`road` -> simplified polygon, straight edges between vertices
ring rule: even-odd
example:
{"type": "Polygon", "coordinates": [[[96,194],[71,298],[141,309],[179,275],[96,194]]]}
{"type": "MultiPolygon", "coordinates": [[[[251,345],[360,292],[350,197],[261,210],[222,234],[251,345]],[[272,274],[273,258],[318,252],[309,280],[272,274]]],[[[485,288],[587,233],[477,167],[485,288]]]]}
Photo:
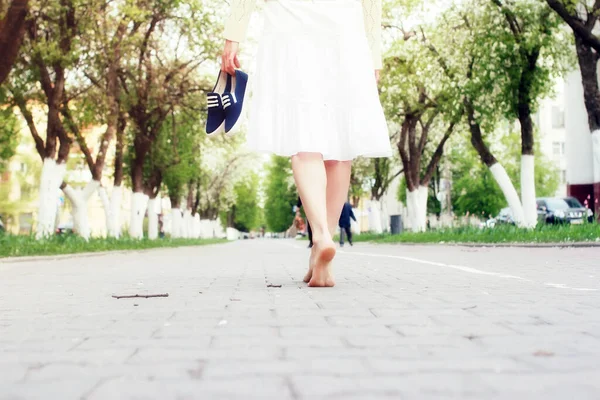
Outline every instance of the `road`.
{"type": "Polygon", "coordinates": [[[0,399],[278,399],[600,399],[600,248],[474,248],[443,246],[403,246],[359,244],[339,252],[335,266],[336,288],[308,288],[302,283],[308,252],[303,242],[283,240],[249,240],[221,245],[29,260],[0,260],[0,399]],[[117,299],[112,296],[165,294],[169,297],[117,299]]]}

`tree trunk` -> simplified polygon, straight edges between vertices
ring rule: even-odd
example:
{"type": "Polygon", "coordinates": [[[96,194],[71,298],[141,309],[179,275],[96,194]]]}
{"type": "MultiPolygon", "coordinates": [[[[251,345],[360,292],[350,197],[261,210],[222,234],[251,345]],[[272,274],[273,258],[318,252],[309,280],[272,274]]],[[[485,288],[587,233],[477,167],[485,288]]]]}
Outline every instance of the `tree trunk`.
{"type": "Polygon", "coordinates": [[[382,219],[381,212],[381,202],[378,200],[371,200],[369,206],[368,212],[369,224],[369,231],[372,233],[379,234],[383,233],[382,219]]]}
{"type": "Polygon", "coordinates": [[[523,208],[524,226],[528,228],[534,228],[537,224],[537,212],[536,199],[534,153],[533,145],[534,147],[533,125],[530,110],[528,105],[523,105],[519,107],[519,120],[521,125],[522,147],[521,170],[521,200],[523,208]]]}
{"type": "Polygon", "coordinates": [[[158,237],[159,224],[158,217],[158,209],[160,205],[160,197],[149,198],[148,207],[148,238],[155,241],[158,237]]]}
{"type": "Polygon", "coordinates": [[[121,211],[123,191],[122,183],[124,173],[123,164],[124,142],[124,132],[126,128],[126,120],[123,114],[119,113],[116,135],[116,147],[114,163],[114,178],[113,187],[109,202],[105,189],[101,188],[99,192],[105,211],[107,223],[107,237],[120,238],[122,231],[121,222],[121,211]]]}
{"type": "Polygon", "coordinates": [[[471,136],[471,143],[478,153],[481,160],[489,169],[501,189],[508,204],[511,209],[515,223],[519,226],[524,226],[525,222],[524,213],[521,201],[512,181],[506,172],[505,168],[499,163],[484,141],[480,125],[477,122],[474,117],[474,108],[467,98],[464,102],[467,114],[471,136]]]}
{"type": "Polygon", "coordinates": [[[192,237],[193,223],[193,217],[190,209],[186,209],[183,214],[182,233],[182,237],[187,238],[188,238],[192,237]]]}
{"type": "Polygon", "coordinates": [[[171,238],[178,238],[182,237],[182,225],[183,219],[182,214],[182,210],[180,209],[181,199],[178,195],[170,197],[171,205],[171,238]]]}
{"type": "MultiPolygon", "coordinates": [[[[576,49],[581,73],[584,96],[584,102],[588,116],[588,124],[592,137],[592,157],[593,179],[592,187],[593,195],[593,204],[588,203],[588,207],[594,211],[597,219],[600,217],[600,92],[598,80],[598,68],[599,54],[590,47],[577,35],[575,35],[576,49]]],[[[579,199],[582,203],[587,199],[579,199]]]]}
{"type": "Polygon", "coordinates": [[[171,209],[171,219],[172,223],[171,232],[171,238],[179,238],[183,237],[183,215],[181,209],[178,207],[176,207],[171,209]]]}
{"type": "Polygon", "coordinates": [[[504,167],[499,163],[495,163],[489,168],[493,176],[503,193],[508,205],[511,209],[515,223],[519,226],[524,226],[524,217],[523,208],[518,194],[513,184],[504,167]]]}
{"type": "Polygon", "coordinates": [[[186,202],[186,209],[184,213],[184,229],[183,236],[186,238],[194,238],[194,202],[195,198],[194,193],[194,185],[191,181],[188,186],[188,192],[186,202]]]}
{"type": "Polygon", "coordinates": [[[479,155],[482,162],[490,168],[497,163],[497,161],[484,141],[480,125],[476,120],[474,116],[474,108],[470,101],[465,98],[464,103],[467,114],[471,136],[470,140],[472,145],[479,155]]]}
{"type": "Polygon", "coordinates": [[[66,170],[66,165],[62,163],[57,164],[55,160],[51,158],[44,158],[40,182],[39,201],[40,201],[38,210],[37,223],[36,238],[41,239],[53,235],[56,223],[60,189],[66,170]]]}
{"type": "Polygon", "coordinates": [[[524,225],[527,228],[535,228],[537,224],[537,215],[536,194],[534,168],[534,155],[523,154],[521,160],[521,198],[523,207],[524,225]]]}
{"type": "Polygon", "coordinates": [[[6,80],[18,55],[21,44],[24,37],[26,25],[26,19],[28,12],[28,0],[13,0],[5,16],[0,22],[0,85],[6,80]]]}
{"type": "Polygon", "coordinates": [[[65,183],[63,191],[71,203],[72,208],[73,226],[75,232],[80,236],[86,240],[89,240],[91,234],[88,215],[88,208],[87,208],[89,199],[100,186],[100,181],[93,180],[86,185],[86,186],[83,190],[74,188],[65,183]]]}
{"type": "Polygon", "coordinates": [[[420,185],[417,190],[409,191],[407,188],[407,207],[409,224],[412,232],[424,232],[427,227],[427,209],[428,187],[420,185]]]}
{"type": "Polygon", "coordinates": [[[143,223],[149,199],[147,195],[143,193],[139,192],[135,192],[132,194],[131,207],[130,223],[129,230],[129,234],[132,238],[137,239],[143,239],[143,223]]]}
{"type": "Polygon", "coordinates": [[[193,217],[193,232],[192,236],[195,240],[196,239],[200,238],[201,234],[201,224],[200,217],[198,213],[195,213],[193,217]]]}
{"type": "Polygon", "coordinates": [[[522,72],[521,79],[519,83],[517,112],[521,130],[522,149],[521,168],[521,201],[523,206],[525,227],[530,228],[534,228],[537,224],[537,214],[534,166],[534,133],[531,106],[535,100],[531,98],[531,94],[533,83],[533,76],[536,69],[541,48],[537,47],[529,50],[523,50],[522,59],[526,61],[525,69],[522,72]]]}
{"type": "Polygon", "coordinates": [[[119,238],[121,233],[120,218],[122,195],[122,187],[118,186],[114,186],[109,200],[109,198],[106,189],[103,187],[99,187],[98,192],[105,212],[106,224],[106,237],[119,238]]]}

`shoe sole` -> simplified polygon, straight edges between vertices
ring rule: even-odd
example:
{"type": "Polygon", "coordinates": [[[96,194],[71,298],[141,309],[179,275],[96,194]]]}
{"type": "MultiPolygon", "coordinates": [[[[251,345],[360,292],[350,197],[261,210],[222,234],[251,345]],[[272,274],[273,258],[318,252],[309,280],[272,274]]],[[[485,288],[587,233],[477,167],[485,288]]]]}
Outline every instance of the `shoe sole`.
{"type": "Polygon", "coordinates": [[[225,121],[223,121],[221,125],[214,131],[211,133],[207,133],[208,138],[209,137],[213,137],[217,136],[225,131],[225,121]]]}
{"type": "Polygon", "coordinates": [[[242,104],[242,108],[240,112],[240,115],[238,119],[234,125],[229,131],[225,133],[227,137],[231,137],[238,133],[241,125],[243,121],[245,118],[245,114],[247,103],[247,96],[249,85],[250,79],[249,76],[246,82],[246,90],[244,94],[244,99],[242,104]]]}

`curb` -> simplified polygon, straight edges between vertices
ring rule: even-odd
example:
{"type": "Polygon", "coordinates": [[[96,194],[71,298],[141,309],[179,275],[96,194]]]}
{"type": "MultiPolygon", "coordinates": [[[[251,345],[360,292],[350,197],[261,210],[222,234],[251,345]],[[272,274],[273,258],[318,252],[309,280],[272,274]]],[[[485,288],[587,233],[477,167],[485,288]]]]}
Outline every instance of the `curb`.
{"type": "Polygon", "coordinates": [[[182,248],[193,247],[204,247],[219,244],[225,244],[223,243],[216,243],[212,244],[205,244],[186,246],[166,247],[162,247],[143,249],[113,250],[93,252],[88,252],[64,254],[32,256],[14,257],[0,257],[0,265],[11,263],[21,263],[37,261],[53,261],[65,259],[80,258],[87,258],[97,256],[120,254],[142,253],[160,250],[165,250],[182,248]]]}

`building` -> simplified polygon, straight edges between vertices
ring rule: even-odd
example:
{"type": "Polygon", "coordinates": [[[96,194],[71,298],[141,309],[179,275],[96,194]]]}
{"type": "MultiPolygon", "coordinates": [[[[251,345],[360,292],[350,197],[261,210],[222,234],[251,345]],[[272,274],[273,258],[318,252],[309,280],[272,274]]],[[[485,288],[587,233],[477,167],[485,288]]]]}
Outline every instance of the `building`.
{"type": "Polygon", "coordinates": [[[539,142],[541,151],[544,156],[553,162],[559,172],[560,183],[555,196],[563,197],[567,195],[567,167],[566,144],[565,107],[565,89],[564,80],[559,80],[555,86],[555,95],[542,101],[535,117],[535,123],[539,130],[539,142]]]}

